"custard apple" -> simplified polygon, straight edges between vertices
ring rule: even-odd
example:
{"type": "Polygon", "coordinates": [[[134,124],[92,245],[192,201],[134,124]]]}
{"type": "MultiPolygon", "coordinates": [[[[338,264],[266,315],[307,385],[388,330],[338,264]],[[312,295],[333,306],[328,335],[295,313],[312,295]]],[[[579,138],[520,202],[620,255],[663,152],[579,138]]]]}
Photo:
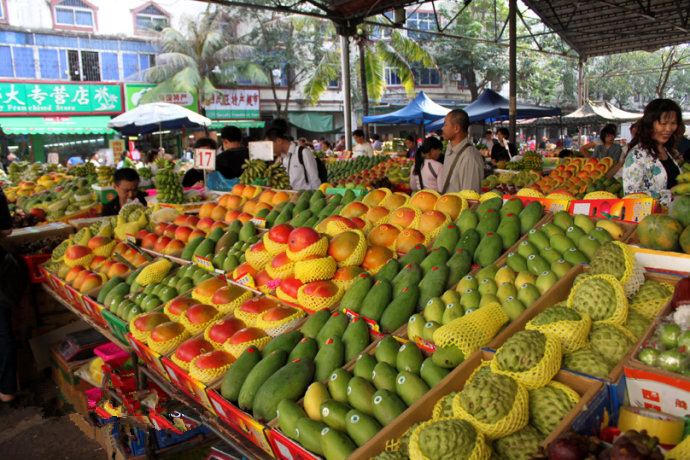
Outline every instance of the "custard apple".
{"type": "Polygon", "coordinates": [[[408,458],[408,457],[403,455],[398,452],[395,452],[383,451],[373,459],[378,460],[404,460],[408,458]]]}
{"type": "Polygon", "coordinates": [[[508,376],[492,373],[488,366],[481,369],[464,388],[460,394],[460,406],[477,420],[481,422],[490,424],[499,421],[509,413],[513,406],[518,389],[517,382],[508,376]]]}
{"type": "Polygon", "coordinates": [[[477,433],[475,428],[467,421],[456,419],[438,421],[417,430],[420,430],[418,440],[420,450],[425,457],[431,459],[446,460],[469,459],[474,449],[477,439],[477,433]]]}
{"type": "Polygon", "coordinates": [[[546,386],[529,391],[529,400],[530,422],[542,435],[547,436],[553,431],[568,413],[572,410],[576,403],[572,401],[564,391],[556,385],[550,384],[546,386]]]}
{"type": "Polygon", "coordinates": [[[453,401],[458,392],[451,392],[436,403],[434,412],[436,413],[437,407],[441,408],[436,417],[439,419],[444,418],[450,418],[454,417],[454,414],[452,406],[453,401]]]}
{"type": "Polygon", "coordinates": [[[664,299],[671,297],[673,293],[668,287],[656,281],[650,280],[646,280],[637,293],[630,298],[630,304],[642,304],[653,300],[664,299]]]}
{"type": "Polygon", "coordinates": [[[602,323],[594,323],[590,331],[589,338],[590,345],[592,349],[600,354],[609,362],[615,366],[621,361],[634,344],[633,340],[629,336],[623,328],[614,325],[602,323]]]}
{"type": "Polygon", "coordinates": [[[601,355],[590,347],[586,347],[571,353],[563,355],[563,368],[578,372],[584,373],[598,377],[607,377],[615,366],[611,364],[601,355]]]}
{"type": "Polygon", "coordinates": [[[398,452],[402,455],[407,458],[409,457],[409,441],[412,434],[419,425],[421,425],[421,421],[412,425],[403,435],[400,439],[400,444],[398,448],[398,452]]]}
{"type": "Polygon", "coordinates": [[[646,331],[652,322],[646,318],[635,310],[629,309],[627,319],[624,325],[624,327],[635,335],[635,337],[639,339],[646,331]]]}
{"type": "Polygon", "coordinates": [[[528,460],[532,458],[537,451],[540,444],[545,438],[536,428],[529,424],[520,430],[512,434],[499,439],[493,442],[493,448],[497,458],[505,460],[528,460]]]}
{"type": "Polygon", "coordinates": [[[614,276],[619,280],[624,278],[626,266],[625,255],[622,248],[613,242],[609,241],[601,245],[590,262],[590,274],[610,274],[614,276]]]}
{"type": "Polygon", "coordinates": [[[534,326],[541,326],[560,321],[578,321],[582,320],[582,316],[575,310],[566,306],[559,304],[547,308],[543,311],[535,316],[529,323],[534,326]]]}
{"type": "Polygon", "coordinates": [[[510,337],[498,351],[495,356],[499,369],[503,371],[519,372],[523,372],[533,368],[541,361],[544,355],[546,346],[546,336],[541,332],[534,330],[524,330],[517,333],[510,337]]]}
{"type": "Polygon", "coordinates": [[[579,312],[588,314],[593,321],[600,321],[605,320],[613,316],[616,310],[618,301],[615,288],[608,280],[600,277],[588,277],[571,291],[569,301],[574,309],[579,312]]]}

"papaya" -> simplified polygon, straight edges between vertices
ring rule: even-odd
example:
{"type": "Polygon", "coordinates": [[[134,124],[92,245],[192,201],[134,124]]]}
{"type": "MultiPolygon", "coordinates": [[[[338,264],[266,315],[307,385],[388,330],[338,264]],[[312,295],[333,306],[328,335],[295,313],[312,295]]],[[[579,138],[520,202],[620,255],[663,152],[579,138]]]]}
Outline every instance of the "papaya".
{"type": "Polygon", "coordinates": [[[660,214],[652,214],[643,218],[641,222],[638,224],[637,233],[641,245],[650,249],[666,251],[676,251],[680,250],[680,246],[679,241],[683,228],[680,222],[671,216],[660,214]]]}

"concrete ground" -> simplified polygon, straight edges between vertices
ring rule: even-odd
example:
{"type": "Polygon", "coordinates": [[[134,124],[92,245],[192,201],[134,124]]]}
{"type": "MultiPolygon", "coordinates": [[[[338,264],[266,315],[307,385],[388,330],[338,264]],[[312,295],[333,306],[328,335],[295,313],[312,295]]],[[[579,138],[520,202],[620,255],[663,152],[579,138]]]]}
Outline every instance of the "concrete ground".
{"type": "Polygon", "coordinates": [[[99,444],[85,435],[69,418],[70,406],[59,405],[59,389],[49,378],[27,386],[20,391],[16,400],[11,404],[0,404],[0,457],[7,459],[58,459],[85,460],[106,459],[106,454],[99,444]]]}

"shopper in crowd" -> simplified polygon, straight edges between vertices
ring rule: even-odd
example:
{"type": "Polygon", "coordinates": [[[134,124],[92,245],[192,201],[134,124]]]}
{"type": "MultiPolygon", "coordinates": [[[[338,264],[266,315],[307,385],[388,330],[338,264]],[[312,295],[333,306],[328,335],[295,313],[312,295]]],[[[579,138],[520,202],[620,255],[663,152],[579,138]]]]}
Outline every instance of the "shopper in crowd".
{"type": "Polygon", "coordinates": [[[494,165],[501,161],[510,161],[512,157],[517,155],[517,149],[515,145],[509,142],[510,133],[508,129],[504,127],[500,127],[497,131],[497,138],[491,151],[491,158],[494,165]]]}
{"type": "Polygon", "coordinates": [[[383,145],[378,134],[373,134],[372,137],[373,140],[372,147],[374,151],[382,151],[382,147],[383,145]]]}
{"type": "Polygon", "coordinates": [[[115,198],[103,206],[102,215],[107,216],[117,215],[122,207],[128,203],[138,201],[141,205],[146,206],[146,194],[139,190],[139,184],[140,178],[136,170],[132,168],[122,168],[115,171],[114,176],[114,188],[117,194],[115,198]]]}
{"type": "Polygon", "coordinates": [[[587,158],[589,157],[589,150],[593,150],[599,145],[603,144],[604,142],[602,139],[601,135],[604,131],[609,132],[613,130],[615,139],[615,133],[617,129],[615,124],[607,124],[602,128],[598,137],[594,138],[588,142],[586,136],[583,136],[581,141],[579,150],[582,155],[587,158]]]}
{"type": "Polygon", "coordinates": [[[635,135],[631,141],[630,148],[625,159],[623,170],[623,187],[625,194],[638,193],[646,193],[660,201],[663,205],[668,206],[671,200],[670,189],[676,185],[676,179],[681,171],[672,156],[672,150],[685,131],[680,107],[671,99],[655,99],[646,106],[635,135]]]}
{"type": "MultiPolygon", "coordinates": [[[[12,320],[12,309],[18,305],[25,291],[28,279],[25,266],[13,255],[0,246],[0,402],[8,403],[14,400],[17,389],[17,358],[16,343],[13,331],[12,320]]],[[[7,237],[11,234],[13,225],[5,193],[0,188],[0,239],[7,237]]]]}
{"type": "Polygon", "coordinates": [[[326,155],[324,156],[330,157],[334,156],[334,152],[330,142],[325,140],[322,143],[323,148],[322,152],[326,155]]]}
{"type": "Polygon", "coordinates": [[[305,137],[300,137],[298,140],[298,145],[302,147],[311,148],[311,146],[305,137]]]}
{"type": "Polygon", "coordinates": [[[235,126],[226,126],[222,129],[220,138],[223,150],[216,158],[216,171],[220,172],[226,179],[239,178],[243,171],[242,166],[249,157],[249,153],[248,148],[244,145],[241,130],[235,126]]]}
{"type": "MultiPolygon", "coordinates": [[[[182,182],[183,187],[204,187],[204,175],[203,170],[191,168],[184,175],[182,182]]],[[[196,140],[194,145],[194,149],[206,149],[215,151],[217,148],[217,143],[212,139],[208,137],[204,137],[196,140]]],[[[220,156],[219,154],[216,159],[216,170],[218,170],[218,159],[220,156]]]]}
{"type": "Polygon", "coordinates": [[[483,142],[486,146],[490,153],[492,151],[494,143],[495,143],[495,139],[491,130],[486,130],[483,142]]]}
{"type": "MultiPolygon", "coordinates": [[[[622,148],[619,144],[615,142],[616,132],[616,126],[613,124],[607,124],[600,132],[599,141],[594,148],[591,158],[595,158],[600,159],[608,157],[612,158],[617,163],[621,158],[622,148]]],[[[582,155],[588,156],[589,151],[585,150],[582,155]]]]}
{"type": "Polygon", "coordinates": [[[336,143],[333,150],[336,152],[341,152],[345,150],[346,144],[346,139],[344,135],[342,135],[338,141],[336,143]]]}
{"type": "Polygon", "coordinates": [[[690,139],[687,138],[687,136],[681,136],[677,144],[676,148],[679,154],[679,158],[683,158],[685,162],[690,162],[690,139]]]}
{"type": "Polygon", "coordinates": [[[407,158],[411,158],[412,159],[416,157],[416,153],[418,152],[418,146],[414,136],[410,135],[408,135],[405,140],[405,144],[407,148],[408,149],[406,154],[407,158]]]}
{"type": "Polygon", "coordinates": [[[356,158],[360,156],[368,156],[370,157],[374,155],[374,152],[372,147],[365,137],[363,130],[358,129],[353,132],[353,137],[355,141],[353,148],[352,158],[356,158]]]}
{"type": "Polygon", "coordinates": [[[439,191],[439,177],[443,170],[443,164],[438,161],[443,145],[442,141],[435,137],[427,137],[416,152],[413,171],[410,177],[410,186],[413,191],[424,189],[439,191]]]}
{"type": "Polygon", "coordinates": [[[317,139],[313,139],[312,144],[314,153],[322,150],[322,145],[321,141],[317,139]]]}
{"type": "Polygon", "coordinates": [[[444,137],[448,142],[445,155],[441,185],[439,189],[440,193],[458,192],[462,190],[472,190],[481,193],[481,181],[484,175],[484,160],[474,145],[472,145],[468,136],[469,118],[466,112],[460,109],[454,109],[446,115],[442,131],[444,137]]]}
{"type": "Polygon", "coordinates": [[[318,170],[315,157],[310,148],[301,146],[294,142],[289,140],[288,136],[284,132],[277,128],[270,128],[266,133],[265,140],[273,142],[274,155],[276,155],[276,161],[280,161],[286,169],[288,173],[291,188],[295,190],[316,190],[321,184],[318,174],[318,170]]]}

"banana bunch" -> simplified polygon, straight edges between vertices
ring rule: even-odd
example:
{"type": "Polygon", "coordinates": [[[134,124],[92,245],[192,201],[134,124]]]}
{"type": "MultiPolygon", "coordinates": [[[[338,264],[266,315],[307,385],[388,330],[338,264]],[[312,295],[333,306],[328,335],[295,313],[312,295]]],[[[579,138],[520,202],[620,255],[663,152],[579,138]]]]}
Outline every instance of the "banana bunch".
{"type": "Polygon", "coordinates": [[[498,179],[499,183],[504,184],[511,184],[513,179],[514,174],[505,172],[506,173],[501,173],[498,177],[498,179]]]}
{"type": "Polygon", "coordinates": [[[160,169],[171,169],[175,166],[174,165],[173,161],[170,159],[161,158],[157,158],[155,161],[155,165],[160,169]]]}
{"type": "Polygon", "coordinates": [[[139,176],[143,179],[148,180],[152,178],[153,176],[151,169],[152,168],[146,167],[142,167],[137,169],[139,176]]]}
{"type": "Polygon", "coordinates": [[[113,183],[113,179],[115,168],[111,166],[99,166],[96,170],[97,175],[97,179],[98,185],[103,186],[109,186],[113,183]]]}
{"type": "Polygon", "coordinates": [[[73,166],[70,170],[71,174],[77,177],[82,177],[93,176],[97,175],[96,169],[94,164],[90,162],[85,163],[87,164],[82,164],[73,166]]]}
{"type": "Polygon", "coordinates": [[[239,183],[245,185],[250,185],[256,180],[264,177],[267,167],[265,162],[261,160],[252,160],[246,159],[244,162],[242,167],[243,171],[239,179],[239,183]]]}
{"type": "Polygon", "coordinates": [[[287,171],[282,164],[274,163],[266,169],[266,174],[268,177],[267,186],[277,189],[290,189],[290,183],[287,171]]]}
{"type": "Polygon", "coordinates": [[[176,173],[171,169],[160,169],[156,175],[155,179],[155,183],[158,190],[157,195],[158,202],[163,203],[171,203],[180,204],[186,201],[182,185],[176,173]]]}

